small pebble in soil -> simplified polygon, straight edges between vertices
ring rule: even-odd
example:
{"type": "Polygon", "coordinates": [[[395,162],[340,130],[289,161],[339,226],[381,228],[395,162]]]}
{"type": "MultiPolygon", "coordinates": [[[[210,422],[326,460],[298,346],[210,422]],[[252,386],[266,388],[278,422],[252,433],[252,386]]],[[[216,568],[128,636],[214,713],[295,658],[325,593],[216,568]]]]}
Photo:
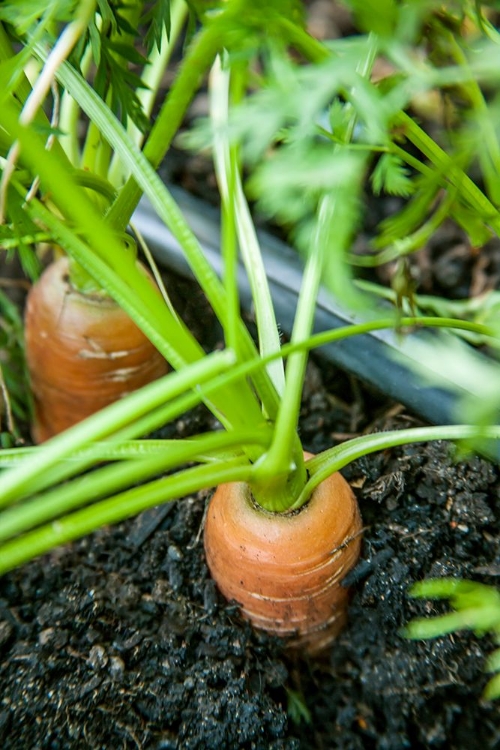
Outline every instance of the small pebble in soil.
{"type": "Polygon", "coordinates": [[[104,647],[100,645],[95,645],[90,649],[88,657],[88,662],[91,667],[96,670],[102,669],[106,666],[108,662],[108,658],[105,651],[104,647]]]}

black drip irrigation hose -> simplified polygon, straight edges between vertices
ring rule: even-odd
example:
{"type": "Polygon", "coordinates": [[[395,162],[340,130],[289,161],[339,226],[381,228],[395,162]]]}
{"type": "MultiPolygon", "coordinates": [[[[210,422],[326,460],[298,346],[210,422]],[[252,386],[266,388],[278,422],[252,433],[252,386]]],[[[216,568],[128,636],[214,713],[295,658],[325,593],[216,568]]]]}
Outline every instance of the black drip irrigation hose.
{"type": "MultiPolygon", "coordinates": [[[[459,382],[456,357],[446,357],[446,349],[436,344],[436,333],[419,331],[401,336],[393,331],[385,330],[352,337],[320,347],[321,356],[395,400],[431,424],[461,424],[460,406],[464,398],[480,403],[484,397],[480,381],[473,387],[466,388],[459,382]]],[[[258,233],[278,322],[285,333],[291,333],[302,276],[302,262],[297,253],[283,242],[265,232],[258,233]]],[[[158,217],[147,200],[143,198],[133,218],[133,222],[146,241],[158,263],[184,277],[192,278],[192,274],[179,245],[168,229],[158,217]]],[[[222,268],[220,249],[220,220],[218,211],[203,201],[176,187],[170,187],[171,192],[200,243],[208,260],[220,276],[222,268]]],[[[344,311],[326,290],[322,289],[318,299],[315,320],[315,332],[335,329],[360,321],[344,311]]],[[[242,265],[239,271],[239,283],[241,303],[248,310],[252,304],[250,288],[242,265]]],[[[453,338],[456,347],[467,347],[467,355],[480,365],[490,363],[486,357],[452,335],[440,331],[439,336],[453,338]]],[[[496,444],[492,451],[486,451],[491,457],[500,458],[500,449],[496,444]]]]}

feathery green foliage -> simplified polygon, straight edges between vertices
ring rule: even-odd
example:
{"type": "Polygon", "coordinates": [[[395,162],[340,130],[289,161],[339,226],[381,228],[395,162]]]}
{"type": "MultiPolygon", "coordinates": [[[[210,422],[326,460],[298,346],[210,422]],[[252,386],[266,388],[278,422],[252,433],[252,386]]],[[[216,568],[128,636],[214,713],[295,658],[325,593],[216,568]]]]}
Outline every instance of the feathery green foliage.
{"type": "MultiPolygon", "coordinates": [[[[449,600],[454,611],[437,617],[416,619],[408,624],[403,633],[407,638],[418,639],[434,638],[465,630],[471,630],[479,637],[490,634],[496,644],[500,644],[500,591],[494,587],[467,580],[442,578],[444,579],[429,579],[414,585],[410,590],[410,595],[417,598],[428,599],[449,600]]],[[[491,653],[486,665],[486,671],[494,674],[485,688],[484,697],[488,699],[500,698],[500,648],[491,653]]]]}

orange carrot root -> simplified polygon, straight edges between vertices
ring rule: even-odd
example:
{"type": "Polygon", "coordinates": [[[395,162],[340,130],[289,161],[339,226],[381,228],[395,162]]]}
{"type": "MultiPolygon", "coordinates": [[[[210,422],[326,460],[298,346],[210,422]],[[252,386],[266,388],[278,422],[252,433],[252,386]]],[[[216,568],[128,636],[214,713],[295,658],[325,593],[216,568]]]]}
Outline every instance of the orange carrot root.
{"type": "Polygon", "coordinates": [[[82,294],[70,285],[68,259],[62,258],[50,265],[31,289],[27,301],[25,316],[25,340],[27,361],[35,404],[35,415],[32,433],[35,442],[40,443],[73,425],[127,394],[163,375],[168,371],[168,364],[143,333],[115,301],[107,296],[82,294]]]}
{"type": "Polygon", "coordinates": [[[330,644],[345,624],[347,616],[348,590],[341,585],[342,579],[355,564],[360,554],[362,522],[357,503],[350,487],[340,474],[336,473],[322,483],[313,494],[309,502],[298,511],[288,514],[280,513],[270,514],[257,507],[253,501],[248,486],[243,483],[219,485],[211,501],[206,519],[204,540],[207,562],[213,578],[224,596],[239,603],[242,615],[256,627],[289,639],[290,646],[302,649],[311,654],[317,654],[330,644]]]}

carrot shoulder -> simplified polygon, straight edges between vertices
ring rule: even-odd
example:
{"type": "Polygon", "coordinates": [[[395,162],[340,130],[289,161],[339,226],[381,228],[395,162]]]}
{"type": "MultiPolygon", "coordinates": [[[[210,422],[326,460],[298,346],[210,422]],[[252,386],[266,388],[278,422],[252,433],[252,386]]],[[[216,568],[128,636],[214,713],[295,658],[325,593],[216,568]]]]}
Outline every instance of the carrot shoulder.
{"type": "Polygon", "coordinates": [[[332,642],[345,623],[349,591],[341,585],[342,579],[357,561],[360,551],[362,522],[356,501],[349,485],[339,473],[335,473],[318,487],[307,504],[293,513],[267,513],[255,505],[248,486],[242,482],[218,486],[209,506],[205,527],[205,547],[208,566],[219,588],[226,598],[240,603],[242,615],[250,620],[256,627],[281,636],[290,637],[290,644],[312,653],[318,653],[332,642]]]}
{"type": "Polygon", "coordinates": [[[147,338],[115,301],[101,294],[83,294],[70,285],[68,259],[63,257],[49,266],[31,289],[27,301],[25,315],[25,337],[26,355],[35,405],[35,414],[32,432],[35,442],[42,442],[80,421],[107,405],[166,373],[168,369],[167,363],[147,338]]]}

